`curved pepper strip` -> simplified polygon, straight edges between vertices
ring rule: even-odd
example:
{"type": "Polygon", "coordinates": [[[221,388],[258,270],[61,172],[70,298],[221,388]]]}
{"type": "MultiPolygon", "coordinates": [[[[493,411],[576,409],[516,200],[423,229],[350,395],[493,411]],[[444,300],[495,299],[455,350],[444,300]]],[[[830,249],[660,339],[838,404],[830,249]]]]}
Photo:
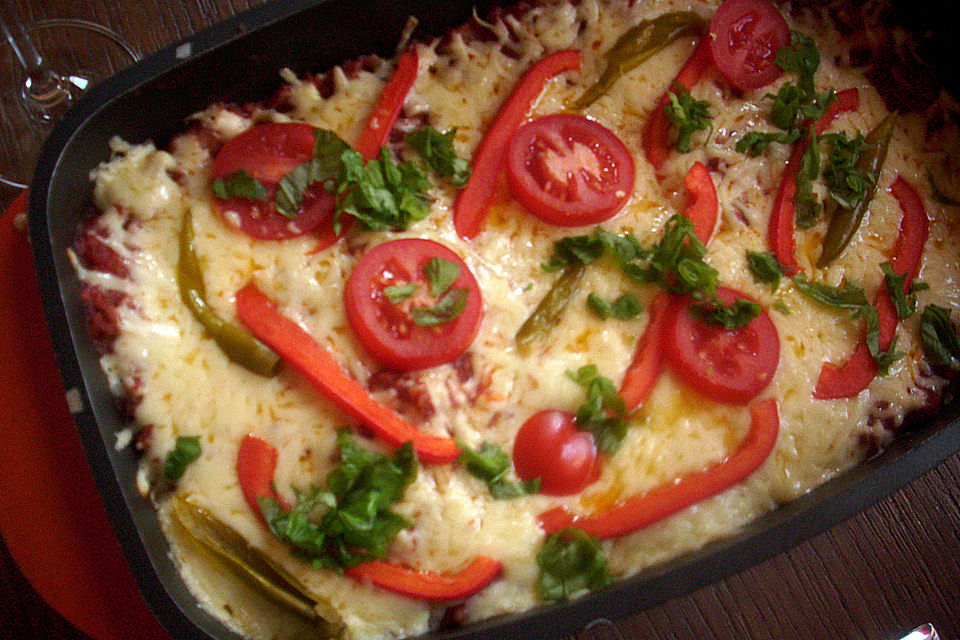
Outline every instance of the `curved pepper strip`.
{"type": "MultiPolygon", "coordinates": [[[[906,180],[898,176],[888,191],[896,198],[903,213],[900,230],[890,262],[892,270],[899,276],[906,275],[903,291],[907,292],[918,271],[922,254],[929,232],[929,222],[922,199],[906,180]]],[[[878,372],[878,366],[867,345],[865,332],[850,359],[840,365],[827,362],[822,366],[813,395],[818,399],[832,399],[852,397],[867,387],[878,372]]],[[[875,297],[874,303],[879,315],[879,346],[882,351],[890,347],[899,321],[894,305],[884,284],[875,297]]]]}
{"type": "MultiPolygon", "coordinates": [[[[366,162],[377,157],[381,147],[385,145],[401,109],[418,75],[419,65],[419,58],[415,49],[411,48],[399,56],[396,70],[381,93],[355,146],[355,150],[361,154],[366,162]]],[[[317,244],[309,253],[315,253],[330,247],[345,235],[352,223],[352,218],[341,219],[341,228],[338,234],[331,225],[326,225],[319,231],[317,244]]]]}
{"type": "Polygon", "coordinates": [[[478,556],[462,570],[453,574],[439,574],[410,568],[386,561],[378,560],[371,561],[346,569],[345,573],[356,580],[367,582],[399,594],[424,600],[445,601],[462,599],[470,596],[484,588],[498,576],[501,570],[501,563],[485,556],[478,556]]]}
{"type": "Polygon", "coordinates": [[[343,411],[365,425],[378,437],[395,447],[410,441],[421,460],[427,463],[440,464],[450,463],[459,456],[460,451],[453,439],[427,435],[404,421],[392,410],[373,399],[364,387],[348,376],[331,355],[297,324],[280,313],[273,302],[251,282],[244,286],[236,295],[236,306],[239,319],[253,334],[280,354],[283,360],[303,375],[316,390],[343,411]]]}
{"type": "MultiPolygon", "coordinates": [[[[439,574],[412,569],[383,560],[374,560],[346,569],[345,573],[356,580],[368,582],[403,595],[429,600],[441,601],[465,598],[482,589],[499,575],[501,567],[499,562],[484,556],[478,556],[466,568],[455,574],[439,574]]],[[[272,445],[252,435],[247,435],[242,442],[238,453],[237,468],[241,489],[250,508],[263,520],[258,498],[269,497],[280,500],[273,489],[272,482],[276,467],[278,452],[272,445]]],[[[281,501],[281,506],[288,510],[292,507],[281,501]]]]}
{"type": "MultiPolygon", "coordinates": [[[[807,139],[802,139],[796,143],[783,172],[768,225],[768,245],[786,274],[792,275],[802,270],[796,260],[794,233],[796,211],[794,201],[796,190],[796,180],[803,157],[808,145],[807,139]]],[[[824,114],[814,125],[814,130],[817,135],[822,135],[838,115],[859,109],[859,92],[855,87],[838,92],[832,104],[824,114]]]]}
{"type": "Polygon", "coordinates": [[[564,507],[557,507],[541,514],[538,521],[548,535],[569,527],[577,527],[594,536],[603,539],[624,535],[643,528],[716,494],[744,480],[760,467],[770,454],[776,442],[779,429],[778,407],[775,399],[767,399],[750,405],[751,421],[749,431],[737,449],[724,460],[702,471],[691,474],[677,481],[668,482],[647,492],[627,499],[604,511],[587,515],[574,515],[564,507]]]}
{"type": "Polygon", "coordinates": [[[670,136],[671,124],[665,109],[670,100],[669,93],[683,87],[689,90],[694,86],[712,65],[713,61],[708,38],[704,37],[700,39],[691,56],[681,69],[671,84],[669,89],[660,98],[645,126],[641,138],[643,147],[648,160],[653,166],[659,177],[660,168],[667,158],[670,152],[670,136]]]}
{"type": "Polygon", "coordinates": [[[526,72],[501,108],[486,134],[480,143],[474,155],[471,175],[466,185],[458,194],[454,208],[454,226],[459,236],[466,239],[474,238],[482,229],[486,212],[495,193],[495,187],[502,171],[503,157],[507,145],[550,79],[563,71],[579,69],[581,60],[580,50],[561,50],[545,57],[526,72]]]}
{"type": "Polygon", "coordinates": [[[649,319],[646,327],[638,342],[633,359],[624,376],[619,393],[624,402],[627,413],[635,410],[646,400],[663,369],[662,336],[666,326],[667,311],[673,298],[669,293],[661,292],[654,299],[649,308],[649,319]]]}
{"type": "Polygon", "coordinates": [[[693,232],[704,245],[708,244],[716,226],[719,207],[716,189],[708,169],[701,162],[695,162],[688,171],[684,181],[684,185],[690,197],[690,201],[683,214],[693,222],[694,226],[693,232]]]}

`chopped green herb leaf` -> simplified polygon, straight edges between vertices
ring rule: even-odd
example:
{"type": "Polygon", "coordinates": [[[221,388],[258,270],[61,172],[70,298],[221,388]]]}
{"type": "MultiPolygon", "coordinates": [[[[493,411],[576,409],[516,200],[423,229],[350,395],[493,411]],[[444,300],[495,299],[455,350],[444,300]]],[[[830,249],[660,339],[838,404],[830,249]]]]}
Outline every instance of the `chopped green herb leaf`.
{"type": "Polygon", "coordinates": [[[956,370],[960,361],[960,340],[957,335],[956,329],[951,319],[950,309],[932,304],[925,307],[921,313],[920,320],[920,333],[921,343],[926,357],[934,367],[956,370]]]}
{"type": "Polygon", "coordinates": [[[540,482],[539,477],[529,481],[517,481],[507,478],[512,465],[509,457],[498,446],[484,442],[478,451],[474,451],[462,443],[458,442],[461,453],[458,459],[471,474],[487,483],[492,496],[496,499],[510,499],[539,492],[540,482]]]}
{"type": "Polygon", "coordinates": [[[764,153],[770,143],[776,142],[786,144],[792,144],[801,138],[803,134],[801,130],[797,128],[793,128],[783,132],[758,132],[754,131],[746,133],[737,143],[735,148],[739,153],[743,153],[751,157],[756,157],[764,153]]]}
{"type": "Polygon", "coordinates": [[[775,62],[785,71],[798,73],[799,91],[809,96],[814,93],[813,77],[820,64],[820,56],[815,41],[809,36],[797,31],[792,31],[790,44],[781,48],[776,55],[775,62]]]}
{"type": "Polygon", "coordinates": [[[745,327],[763,311],[761,305],[755,302],[738,298],[731,305],[725,305],[721,300],[714,298],[713,300],[701,302],[691,306],[690,311],[692,316],[705,323],[719,325],[728,330],[733,330],[745,327]]]}
{"type": "Polygon", "coordinates": [[[782,268],[772,252],[759,252],[747,251],[746,255],[748,267],[755,281],[772,285],[772,289],[776,291],[783,273],[782,268]]]}
{"type": "Polygon", "coordinates": [[[452,144],[456,134],[456,128],[442,133],[431,127],[427,126],[408,135],[405,140],[406,144],[415,150],[437,175],[450,178],[452,183],[457,186],[465,185],[470,175],[470,166],[468,162],[457,155],[452,144]]]}
{"type": "Polygon", "coordinates": [[[418,462],[411,444],[406,444],[389,457],[362,449],[346,431],[339,431],[337,440],[340,450],[340,464],[327,475],[325,490],[314,485],[304,492],[297,492],[296,506],[287,512],[276,500],[266,497],[260,499],[261,510],[272,532],[316,567],[327,567],[340,570],[374,559],[385,557],[398,532],[412,524],[389,507],[402,498],[407,487],[416,478],[418,462]]]}
{"type": "Polygon", "coordinates": [[[858,312],[865,306],[871,306],[866,297],[862,288],[856,284],[844,279],[839,287],[834,287],[824,284],[807,281],[803,274],[799,274],[792,279],[795,285],[801,293],[828,306],[846,309],[858,312]]]}
{"type": "Polygon", "coordinates": [[[681,86],[676,93],[672,92],[668,93],[669,101],[665,107],[665,113],[678,134],[674,145],[676,149],[682,153],[688,153],[692,150],[691,138],[694,133],[702,130],[707,131],[706,137],[709,138],[712,127],[709,112],[710,103],[704,100],[700,101],[693,99],[689,90],[681,86]]]}
{"type": "Polygon", "coordinates": [[[789,315],[791,312],[788,306],[781,300],[777,300],[772,303],[771,307],[784,315],[789,315]]]}
{"type": "Polygon", "coordinates": [[[824,182],[828,188],[829,196],[841,207],[852,209],[860,204],[874,188],[876,176],[867,175],[857,166],[861,156],[867,147],[864,137],[860,134],[850,140],[845,133],[836,133],[822,136],[822,140],[826,141],[830,148],[828,160],[823,172],[824,182]]]}
{"type": "Polygon", "coordinates": [[[596,315],[602,319],[606,319],[612,317],[621,320],[629,320],[635,318],[642,310],[642,306],[635,296],[628,293],[622,294],[611,303],[606,301],[602,297],[595,293],[589,293],[587,299],[587,305],[596,315]]]}
{"type": "Polygon", "coordinates": [[[908,294],[904,294],[906,275],[897,275],[889,262],[884,262],[880,266],[884,274],[884,280],[887,291],[896,309],[897,314],[900,319],[905,319],[915,312],[917,304],[916,298],[912,293],[908,294]]]}
{"type": "Polygon", "coordinates": [[[386,287],[383,290],[384,295],[389,299],[392,304],[398,305],[410,298],[416,291],[419,286],[415,283],[408,283],[400,285],[394,285],[386,287]]]}
{"type": "Polygon", "coordinates": [[[454,288],[449,291],[431,308],[416,307],[410,310],[411,317],[417,326],[431,327],[440,325],[456,318],[463,312],[466,307],[469,290],[464,288],[454,288]]]}
{"type": "Polygon", "coordinates": [[[813,191],[813,185],[819,176],[820,168],[820,161],[819,150],[816,136],[812,134],[809,137],[809,143],[801,159],[800,166],[796,178],[796,191],[794,195],[795,215],[796,224],[800,228],[808,228],[817,222],[822,211],[821,205],[813,191]]]}
{"type": "Polygon", "coordinates": [[[430,211],[426,191],[431,185],[423,171],[412,163],[396,163],[386,149],[382,147],[379,159],[372,159],[363,166],[361,156],[354,151],[347,151],[342,155],[344,170],[343,178],[338,187],[338,193],[343,194],[335,215],[337,220],[344,214],[353,216],[368,230],[404,230],[413,222],[425,218],[430,211]]]}
{"type": "Polygon", "coordinates": [[[433,257],[423,268],[424,274],[428,281],[430,288],[430,294],[435,297],[439,297],[450,288],[460,275],[460,268],[457,264],[439,257],[433,257]]]}
{"type": "Polygon", "coordinates": [[[198,459],[202,453],[199,436],[182,436],[177,438],[173,449],[167,454],[163,468],[163,476],[170,482],[177,482],[184,474],[188,466],[198,459]]]}
{"type": "Polygon", "coordinates": [[[266,201],[268,197],[265,187],[249,173],[243,170],[238,170],[227,175],[213,180],[211,187],[216,197],[221,199],[242,198],[260,201],[266,201]]]}
{"type": "Polygon", "coordinates": [[[608,584],[611,579],[606,559],[599,541],[579,528],[567,528],[549,536],[537,556],[537,564],[540,570],[537,586],[540,596],[546,600],[567,600],[578,592],[585,589],[593,590],[608,584]]]}
{"type": "Polygon", "coordinates": [[[613,453],[618,449],[627,429],[627,424],[624,418],[626,411],[624,403],[612,381],[599,374],[598,367],[592,363],[579,368],[575,373],[568,371],[567,376],[587,391],[587,401],[577,409],[576,422],[578,428],[592,433],[599,449],[605,453],[613,453]]]}

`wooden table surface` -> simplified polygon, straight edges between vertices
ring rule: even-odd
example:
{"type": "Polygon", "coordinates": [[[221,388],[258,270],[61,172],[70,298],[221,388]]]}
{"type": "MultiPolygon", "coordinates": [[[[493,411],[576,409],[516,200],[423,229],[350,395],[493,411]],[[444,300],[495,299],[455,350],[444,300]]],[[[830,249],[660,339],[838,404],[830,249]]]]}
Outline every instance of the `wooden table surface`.
{"type": "MultiPolygon", "coordinates": [[[[618,638],[693,640],[736,638],[896,640],[921,623],[933,622],[944,639],[960,640],[960,456],[955,455],[908,486],[851,519],[785,553],[723,581],[619,622],[615,627],[598,627],[577,636],[579,640],[611,640],[618,638]]],[[[111,27],[146,54],[214,23],[259,3],[255,0],[93,0],[87,3],[63,0],[11,0],[26,22],[55,17],[85,18],[111,27]]],[[[5,546],[0,543],[0,638],[17,640],[33,638],[79,640],[87,637],[73,629],[35,594],[16,567],[5,546]]],[[[0,203],[8,201],[14,193],[0,190],[0,203]]]]}

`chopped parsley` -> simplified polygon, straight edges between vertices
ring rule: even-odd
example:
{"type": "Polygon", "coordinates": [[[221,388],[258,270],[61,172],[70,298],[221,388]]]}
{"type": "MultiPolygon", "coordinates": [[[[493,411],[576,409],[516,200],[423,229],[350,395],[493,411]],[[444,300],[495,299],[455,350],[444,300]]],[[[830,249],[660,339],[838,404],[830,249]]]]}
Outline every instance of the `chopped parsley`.
{"type": "Polygon", "coordinates": [[[188,466],[198,459],[202,452],[199,436],[182,436],[177,438],[174,447],[167,455],[163,467],[163,474],[165,479],[172,483],[177,482],[184,474],[188,466]]]}
{"type": "Polygon", "coordinates": [[[668,93],[669,101],[665,107],[665,113],[678,134],[674,146],[680,153],[689,153],[692,149],[691,136],[698,131],[707,131],[706,137],[710,136],[712,128],[709,112],[710,103],[704,100],[700,101],[694,99],[689,90],[681,86],[676,93],[672,92],[668,93]]]}
{"type": "Polygon", "coordinates": [[[429,126],[409,134],[405,139],[405,143],[416,151],[436,175],[449,178],[455,186],[464,186],[468,180],[471,172],[469,163],[464,159],[458,156],[454,150],[453,143],[456,133],[456,128],[442,133],[429,126]]]}
{"type": "Polygon", "coordinates": [[[536,559],[540,572],[537,584],[538,593],[544,600],[567,600],[581,590],[591,590],[599,588],[609,583],[611,579],[606,558],[599,541],[579,528],[566,528],[547,537],[536,559]]]}
{"type": "Polygon", "coordinates": [[[296,553],[317,567],[327,567],[340,570],[374,559],[385,558],[396,535],[412,523],[392,510],[390,505],[402,499],[407,487],[416,477],[418,464],[417,457],[410,443],[405,444],[390,457],[361,448],[347,431],[339,431],[337,441],[340,451],[340,463],[326,476],[325,487],[313,486],[297,493],[296,507],[285,511],[275,499],[268,497],[260,498],[261,510],[271,530],[278,538],[291,546],[296,553]]]}
{"type": "Polygon", "coordinates": [[[497,499],[510,499],[539,492],[541,482],[538,477],[529,481],[519,481],[513,480],[508,477],[512,465],[510,459],[501,448],[493,444],[484,442],[477,452],[460,442],[456,442],[461,451],[458,461],[473,475],[486,483],[493,497],[497,499]]]}
{"type": "Polygon", "coordinates": [[[612,381],[599,374],[598,367],[592,363],[579,368],[576,372],[566,372],[569,378],[585,389],[587,396],[587,401],[578,408],[575,420],[578,428],[592,433],[599,449],[605,453],[613,453],[618,449],[627,429],[627,424],[625,420],[626,410],[624,403],[612,381]]]}
{"type": "Polygon", "coordinates": [[[268,195],[264,186],[250,174],[243,170],[239,170],[213,180],[211,187],[216,197],[221,199],[242,198],[259,201],[264,201],[268,199],[268,195]]]}
{"type": "Polygon", "coordinates": [[[643,307],[636,297],[631,294],[627,293],[622,294],[613,301],[609,303],[596,293],[590,293],[587,297],[587,305],[596,315],[602,319],[607,319],[612,317],[621,320],[629,320],[634,318],[641,312],[643,307]]]}

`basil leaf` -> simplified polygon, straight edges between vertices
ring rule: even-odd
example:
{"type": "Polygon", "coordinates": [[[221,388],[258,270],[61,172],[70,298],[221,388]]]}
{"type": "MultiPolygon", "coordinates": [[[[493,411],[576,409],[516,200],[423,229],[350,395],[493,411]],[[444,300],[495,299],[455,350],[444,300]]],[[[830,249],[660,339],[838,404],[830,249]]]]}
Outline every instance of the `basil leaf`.
{"type": "Polygon", "coordinates": [[[772,285],[772,289],[776,291],[783,273],[782,268],[772,252],[759,252],[747,251],[746,255],[748,267],[755,281],[772,285]]]}
{"type": "Polygon", "coordinates": [[[384,288],[383,293],[393,305],[398,305],[410,298],[416,291],[419,286],[415,283],[408,283],[401,285],[392,285],[384,288]]]}
{"type": "Polygon", "coordinates": [[[423,272],[428,281],[431,295],[435,297],[439,297],[450,288],[460,275],[460,269],[459,265],[450,261],[438,257],[434,257],[423,267],[423,272]]]}
{"type": "Polygon", "coordinates": [[[827,134],[821,138],[828,143],[830,150],[828,160],[823,172],[824,182],[828,188],[829,196],[842,207],[852,209],[860,204],[873,190],[876,177],[867,174],[857,167],[863,152],[868,149],[863,135],[858,133],[852,140],[844,133],[827,134]]]}
{"type": "Polygon", "coordinates": [[[467,161],[457,155],[452,144],[456,134],[456,128],[442,133],[431,127],[427,126],[408,135],[405,140],[406,144],[418,152],[434,173],[443,177],[449,177],[455,186],[464,186],[469,178],[471,170],[467,161]]]}
{"type": "Polygon", "coordinates": [[[738,141],[735,147],[737,152],[746,154],[751,157],[756,157],[762,154],[772,142],[776,142],[786,144],[791,144],[802,138],[802,131],[798,128],[792,128],[783,132],[748,132],[738,141]]]}
{"type": "Polygon", "coordinates": [[[813,192],[813,185],[819,176],[820,166],[819,150],[816,137],[812,132],[809,136],[809,143],[801,159],[799,168],[796,178],[796,191],[794,195],[795,217],[797,226],[802,229],[808,228],[817,222],[823,209],[813,192]]]}
{"type": "Polygon", "coordinates": [[[738,298],[731,305],[725,305],[718,297],[708,301],[701,302],[691,306],[689,311],[692,316],[702,322],[722,326],[727,330],[733,330],[745,327],[763,311],[761,305],[755,302],[738,298]]]}
{"type": "Polygon", "coordinates": [[[695,132],[703,130],[709,131],[705,137],[709,138],[712,127],[709,112],[710,102],[694,100],[687,88],[681,87],[676,93],[672,92],[668,93],[669,101],[665,107],[665,113],[678,134],[674,144],[675,148],[682,153],[687,153],[692,150],[691,137],[695,132]]]}
{"type": "Polygon", "coordinates": [[[884,274],[884,281],[887,291],[900,319],[906,319],[915,312],[917,304],[916,298],[912,293],[908,295],[904,293],[905,287],[906,275],[897,275],[893,270],[892,265],[888,262],[884,262],[880,266],[884,274]]]}
{"type": "Polygon", "coordinates": [[[268,197],[265,187],[249,173],[243,170],[239,170],[213,180],[211,187],[215,196],[221,199],[242,198],[259,201],[266,201],[268,197]]]}
{"type": "Polygon", "coordinates": [[[794,284],[801,293],[828,306],[851,310],[858,312],[865,306],[871,306],[866,297],[862,288],[856,284],[844,279],[839,287],[834,287],[827,285],[808,281],[801,273],[793,278],[794,284]]]}
{"type": "Polygon", "coordinates": [[[466,307],[469,290],[464,288],[453,288],[439,300],[435,306],[428,308],[416,307],[410,310],[411,317],[417,326],[431,327],[440,325],[456,318],[463,312],[466,307]]]}
{"type": "Polygon", "coordinates": [[[458,440],[457,444],[461,451],[458,461],[473,475],[487,483],[492,496],[496,499],[511,499],[525,495],[537,493],[541,483],[539,477],[528,481],[514,481],[507,477],[512,465],[509,457],[498,446],[484,442],[478,451],[474,451],[458,440]]]}
{"type": "Polygon", "coordinates": [[[386,149],[382,148],[379,157],[364,164],[361,156],[352,150],[342,153],[343,177],[337,192],[344,194],[336,210],[336,219],[345,214],[354,217],[368,230],[405,230],[410,224],[427,216],[430,210],[426,190],[430,188],[430,182],[420,168],[410,163],[396,163],[386,149]]]}
{"type": "Polygon", "coordinates": [[[586,390],[587,396],[586,402],[578,408],[575,421],[578,428],[592,433],[599,449],[605,453],[613,453],[618,449],[626,433],[627,424],[624,418],[626,414],[626,407],[616,388],[611,381],[600,374],[596,365],[590,364],[579,368],[576,372],[566,372],[568,377],[586,390]]]}
{"type": "Polygon", "coordinates": [[[327,567],[340,570],[377,558],[385,558],[397,534],[412,524],[390,508],[392,504],[402,499],[406,489],[416,476],[418,463],[411,444],[406,444],[389,457],[364,449],[357,444],[347,431],[340,431],[337,440],[340,450],[340,462],[327,476],[325,489],[315,486],[296,492],[296,506],[286,511],[274,499],[267,497],[259,500],[263,515],[274,535],[292,547],[295,552],[317,567],[327,567]]]}
{"type": "Polygon", "coordinates": [[[171,482],[177,482],[184,474],[188,466],[198,459],[202,453],[200,442],[200,436],[192,436],[186,437],[182,436],[177,438],[173,449],[167,454],[163,468],[163,474],[166,479],[171,482]]]}
{"type": "Polygon", "coordinates": [[[951,314],[949,309],[932,304],[925,307],[921,313],[920,322],[920,333],[921,343],[926,357],[932,365],[939,368],[956,370],[960,361],[960,344],[955,327],[951,319],[951,314]]]}
{"type": "Polygon", "coordinates": [[[537,556],[537,564],[540,570],[537,586],[539,594],[544,600],[567,600],[579,591],[586,589],[591,590],[599,588],[609,583],[611,579],[606,559],[599,541],[579,528],[567,528],[547,537],[541,550],[537,556]]]}
{"type": "Polygon", "coordinates": [[[776,54],[775,61],[785,71],[798,73],[799,91],[808,96],[814,93],[813,77],[820,64],[820,55],[815,42],[811,37],[797,31],[792,31],[790,44],[781,48],[776,54]]]}

